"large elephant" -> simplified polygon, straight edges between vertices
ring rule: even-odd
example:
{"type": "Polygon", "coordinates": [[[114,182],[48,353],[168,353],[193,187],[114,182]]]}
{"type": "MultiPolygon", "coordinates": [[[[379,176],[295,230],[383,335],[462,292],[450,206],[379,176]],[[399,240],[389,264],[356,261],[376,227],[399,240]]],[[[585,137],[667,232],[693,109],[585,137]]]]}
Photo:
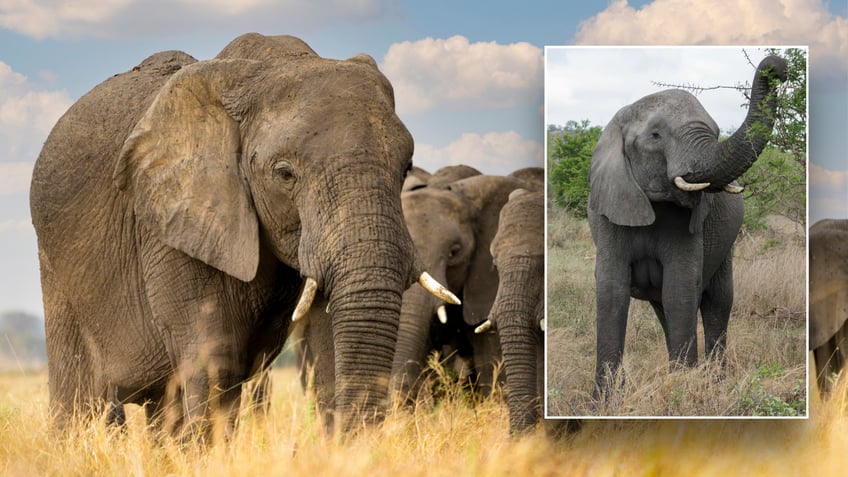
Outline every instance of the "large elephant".
{"type": "Polygon", "coordinates": [[[743,220],[743,200],[735,180],[753,164],[769,139],[774,121],[776,85],[787,79],[786,61],[771,55],[758,65],[753,81],[750,105],[745,121],[731,137],[720,143],[718,126],[692,94],[681,90],[668,90],[649,95],[619,110],[603,131],[590,164],[589,225],[597,249],[595,266],[597,319],[596,391],[603,394],[610,389],[610,375],[616,373],[622,358],[630,296],[651,302],[664,331],[671,364],[693,365],[697,362],[696,331],[698,309],[702,314],[707,354],[723,360],[728,322],[733,300],[732,247],[743,220]]]}
{"type": "Polygon", "coordinates": [[[46,323],[50,408],[61,423],[75,410],[94,411],[108,402],[113,420],[121,420],[123,403],[147,404],[148,417],[156,423],[165,410],[165,426],[178,433],[208,426],[210,416],[227,415],[226,431],[231,431],[239,404],[241,383],[268,365],[286,339],[292,314],[303,315],[317,291],[326,296],[331,310],[335,377],[340,387],[334,403],[346,429],[380,419],[385,411],[402,295],[422,270],[403,220],[400,192],[405,172],[411,168],[412,138],[395,113],[392,87],[367,54],[340,61],[321,58],[305,43],[293,37],[250,34],[234,39],[215,59],[198,62],[185,53],[172,51],[152,55],[133,70],[106,80],[75,103],[54,127],[35,165],[31,189],[31,212],[38,239],[46,323]]]}
{"type": "Polygon", "coordinates": [[[848,220],[837,220],[827,219],[816,223],[809,229],[809,301],[810,321],[809,344],[814,356],[818,388],[823,395],[831,390],[830,375],[841,371],[848,357],[848,220]]]}
{"type": "Polygon", "coordinates": [[[491,244],[491,253],[499,278],[497,294],[487,321],[480,327],[496,329],[503,358],[503,365],[506,376],[511,433],[516,433],[530,428],[539,421],[541,414],[541,398],[544,386],[543,374],[544,362],[542,325],[544,318],[544,192],[529,192],[524,189],[517,189],[510,194],[508,203],[501,210],[497,232],[491,244]]]}

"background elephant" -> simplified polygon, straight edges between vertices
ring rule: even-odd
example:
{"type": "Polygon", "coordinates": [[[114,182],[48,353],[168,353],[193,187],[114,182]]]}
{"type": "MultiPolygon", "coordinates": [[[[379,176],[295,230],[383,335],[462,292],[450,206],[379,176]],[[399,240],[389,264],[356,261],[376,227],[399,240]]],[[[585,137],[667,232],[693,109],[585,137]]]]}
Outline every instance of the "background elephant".
{"type": "Polygon", "coordinates": [[[831,390],[830,373],[840,373],[848,357],[848,277],[848,220],[834,220],[829,219],[820,221],[809,227],[809,302],[810,318],[809,346],[813,352],[816,371],[816,378],[819,390],[824,394],[831,390]]]}
{"type": "Polygon", "coordinates": [[[744,122],[734,134],[724,142],[718,142],[719,128],[693,95],[681,90],[669,90],[649,95],[619,110],[605,128],[594,151],[590,167],[589,223],[596,250],[597,349],[595,379],[598,391],[608,391],[610,373],[616,373],[622,358],[630,296],[651,302],[664,331],[671,362],[691,366],[697,362],[696,329],[698,309],[702,313],[706,352],[723,359],[727,327],[733,299],[731,249],[743,220],[743,199],[734,180],[750,167],[766,145],[774,122],[775,86],[786,79],[786,62],[778,57],[768,57],[759,64],[753,80],[750,106],[744,122]]]}
{"type": "MultiPolygon", "coordinates": [[[[534,187],[519,178],[483,175],[469,166],[448,166],[431,175],[437,179],[437,186],[419,185],[402,194],[405,219],[419,256],[433,276],[461,298],[462,306],[451,305],[440,299],[433,299],[418,285],[414,285],[404,293],[393,371],[393,389],[406,399],[413,400],[417,395],[428,355],[435,350],[465,379],[474,380],[484,395],[490,392],[494,378],[494,369],[500,358],[500,349],[496,332],[475,334],[474,329],[487,318],[498,289],[498,278],[489,248],[497,230],[500,211],[513,190],[534,187]]],[[[301,329],[296,332],[296,348],[301,366],[301,379],[304,387],[314,393],[314,399],[325,424],[331,424],[335,382],[328,366],[332,361],[332,342],[326,326],[317,325],[329,319],[323,307],[313,306],[301,329]]]]}
{"type": "Polygon", "coordinates": [[[417,396],[422,375],[431,352],[437,350],[462,379],[468,379],[476,384],[483,395],[488,395],[494,383],[495,366],[501,357],[497,336],[493,333],[474,334],[474,329],[487,318],[498,288],[498,278],[489,248],[497,230],[500,211],[513,190],[533,186],[516,177],[483,175],[464,176],[477,172],[465,166],[453,166],[434,173],[427,187],[405,192],[402,197],[405,219],[418,253],[428,270],[462,300],[462,306],[451,306],[428,295],[415,285],[404,293],[397,347],[393,367],[394,389],[407,399],[414,400],[417,396]],[[453,181],[445,180],[452,175],[461,178],[453,181]]]}
{"type": "Polygon", "coordinates": [[[357,422],[378,420],[385,410],[402,294],[421,272],[403,218],[399,192],[406,172],[411,168],[412,138],[395,113],[392,87],[366,54],[342,61],[321,58],[299,38],[250,34],[235,39],[213,60],[199,62],[179,51],[152,55],[133,70],[106,80],[74,104],[54,127],[35,165],[31,189],[31,212],[38,240],[46,322],[50,407],[61,422],[75,409],[87,411],[109,401],[119,421],[123,403],[146,404],[151,420],[168,407],[174,431],[206,423],[216,402],[232,426],[239,404],[241,383],[262,369],[280,352],[293,311],[303,314],[316,290],[326,297],[332,312],[334,374],[339,384],[334,406],[347,428],[357,422]]]}
{"type": "Polygon", "coordinates": [[[497,232],[491,244],[491,253],[499,278],[499,284],[495,300],[489,314],[488,323],[496,330],[503,356],[503,365],[506,377],[511,433],[516,433],[534,426],[541,418],[541,399],[544,387],[543,372],[544,368],[543,333],[540,325],[544,317],[544,192],[529,192],[523,189],[518,189],[510,194],[508,203],[501,210],[497,232]]]}

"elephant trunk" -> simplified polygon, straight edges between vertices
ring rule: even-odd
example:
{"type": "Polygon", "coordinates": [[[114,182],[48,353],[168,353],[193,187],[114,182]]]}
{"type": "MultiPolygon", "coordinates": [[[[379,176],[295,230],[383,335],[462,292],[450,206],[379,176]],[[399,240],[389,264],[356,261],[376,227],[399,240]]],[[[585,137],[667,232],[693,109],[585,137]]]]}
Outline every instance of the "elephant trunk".
{"type": "Polygon", "coordinates": [[[541,373],[542,365],[542,342],[543,338],[539,323],[543,316],[543,277],[537,272],[544,268],[542,256],[522,256],[510,258],[506,263],[499,263],[500,285],[494,307],[490,313],[490,320],[495,323],[497,328],[503,357],[507,383],[511,435],[523,431],[535,425],[540,420],[542,387],[541,373]]]}
{"type": "Polygon", "coordinates": [[[415,284],[403,294],[400,326],[398,333],[397,345],[392,367],[392,388],[402,400],[413,400],[416,386],[419,377],[423,370],[429,348],[429,337],[436,301],[420,285],[415,284]]]}
{"type": "MultiPolygon", "coordinates": [[[[333,293],[329,305],[332,317],[333,339],[335,350],[335,412],[344,432],[356,427],[358,422],[371,423],[382,421],[388,402],[388,392],[397,333],[401,299],[398,276],[375,280],[370,277],[365,284],[356,278],[350,283],[339,284],[333,293]]],[[[353,273],[354,277],[371,275],[374,269],[368,269],[353,273]]]]}
{"type": "Polygon", "coordinates": [[[730,138],[721,142],[698,133],[697,128],[691,133],[700,139],[690,143],[690,147],[700,150],[702,159],[693,164],[693,171],[684,178],[688,183],[710,183],[713,189],[722,189],[748,170],[761,153],[769,139],[774,123],[777,100],[774,92],[776,88],[775,78],[783,83],[787,77],[787,66],[784,59],[774,56],[770,56],[761,61],[754,76],[749,109],[744,122],[730,138]]]}
{"type": "MultiPolygon", "coordinates": [[[[318,210],[314,216],[304,217],[301,239],[300,260],[303,275],[316,281],[329,302],[335,357],[335,419],[343,432],[353,430],[363,423],[375,423],[382,420],[388,404],[388,390],[396,341],[403,290],[416,280],[415,253],[401,213],[399,179],[395,185],[385,168],[377,166],[364,170],[357,170],[355,174],[330,173],[327,190],[336,191],[329,198],[318,196],[312,198],[318,210]]],[[[349,170],[353,166],[340,164],[340,168],[349,170]]]]}

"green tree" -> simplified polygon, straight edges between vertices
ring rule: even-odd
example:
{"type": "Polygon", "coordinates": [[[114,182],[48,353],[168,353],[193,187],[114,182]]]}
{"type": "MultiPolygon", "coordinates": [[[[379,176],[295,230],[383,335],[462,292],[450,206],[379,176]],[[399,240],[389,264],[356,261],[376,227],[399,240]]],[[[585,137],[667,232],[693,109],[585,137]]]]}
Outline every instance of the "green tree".
{"type": "Polygon", "coordinates": [[[767,215],[781,215],[804,227],[806,219],[806,153],[807,149],[806,120],[807,103],[806,50],[791,48],[786,50],[766,49],[767,54],[779,56],[787,60],[787,80],[777,88],[777,109],[775,113],[775,123],[769,144],[754,164],[739,180],[740,185],[744,186],[746,206],[745,225],[750,228],[764,228],[767,215]]]}
{"type": "MultiPolygon", "coordinates": [[[[559,128],[562,134],[548,136],[548,146],[550,161],[549,168],[550,172],[549,176],[551,197],[555,204],[568,209],[576,216],[585,218],[587,214],[587,203],[589,191],[588,174],[592,153],[598,141],[602,131],[601,126],[590,126],[588,119],[580,122],[570,121],[563,128],[559,128]]],[[[548,126],[549,132],[557,129],[548,126]]]]}

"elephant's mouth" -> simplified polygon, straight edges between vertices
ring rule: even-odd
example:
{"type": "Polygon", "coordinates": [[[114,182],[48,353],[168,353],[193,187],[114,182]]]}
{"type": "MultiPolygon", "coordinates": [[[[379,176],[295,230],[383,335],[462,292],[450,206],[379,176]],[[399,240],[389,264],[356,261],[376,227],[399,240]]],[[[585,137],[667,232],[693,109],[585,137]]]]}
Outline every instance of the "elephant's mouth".
{"type": "Polygon", "coordinates": [[[738,194],[744,191],[744,188],[739,185],[735,180],[727,184],[720,189],[718,188],[712,187],[710,182],[691,183],[687,181],[681,176],[676,176],[673,180],[674,185],[680,190],[686,192],[700,192],[698,191],[715,192],[724,191],[733,194],[738,194]]]}

